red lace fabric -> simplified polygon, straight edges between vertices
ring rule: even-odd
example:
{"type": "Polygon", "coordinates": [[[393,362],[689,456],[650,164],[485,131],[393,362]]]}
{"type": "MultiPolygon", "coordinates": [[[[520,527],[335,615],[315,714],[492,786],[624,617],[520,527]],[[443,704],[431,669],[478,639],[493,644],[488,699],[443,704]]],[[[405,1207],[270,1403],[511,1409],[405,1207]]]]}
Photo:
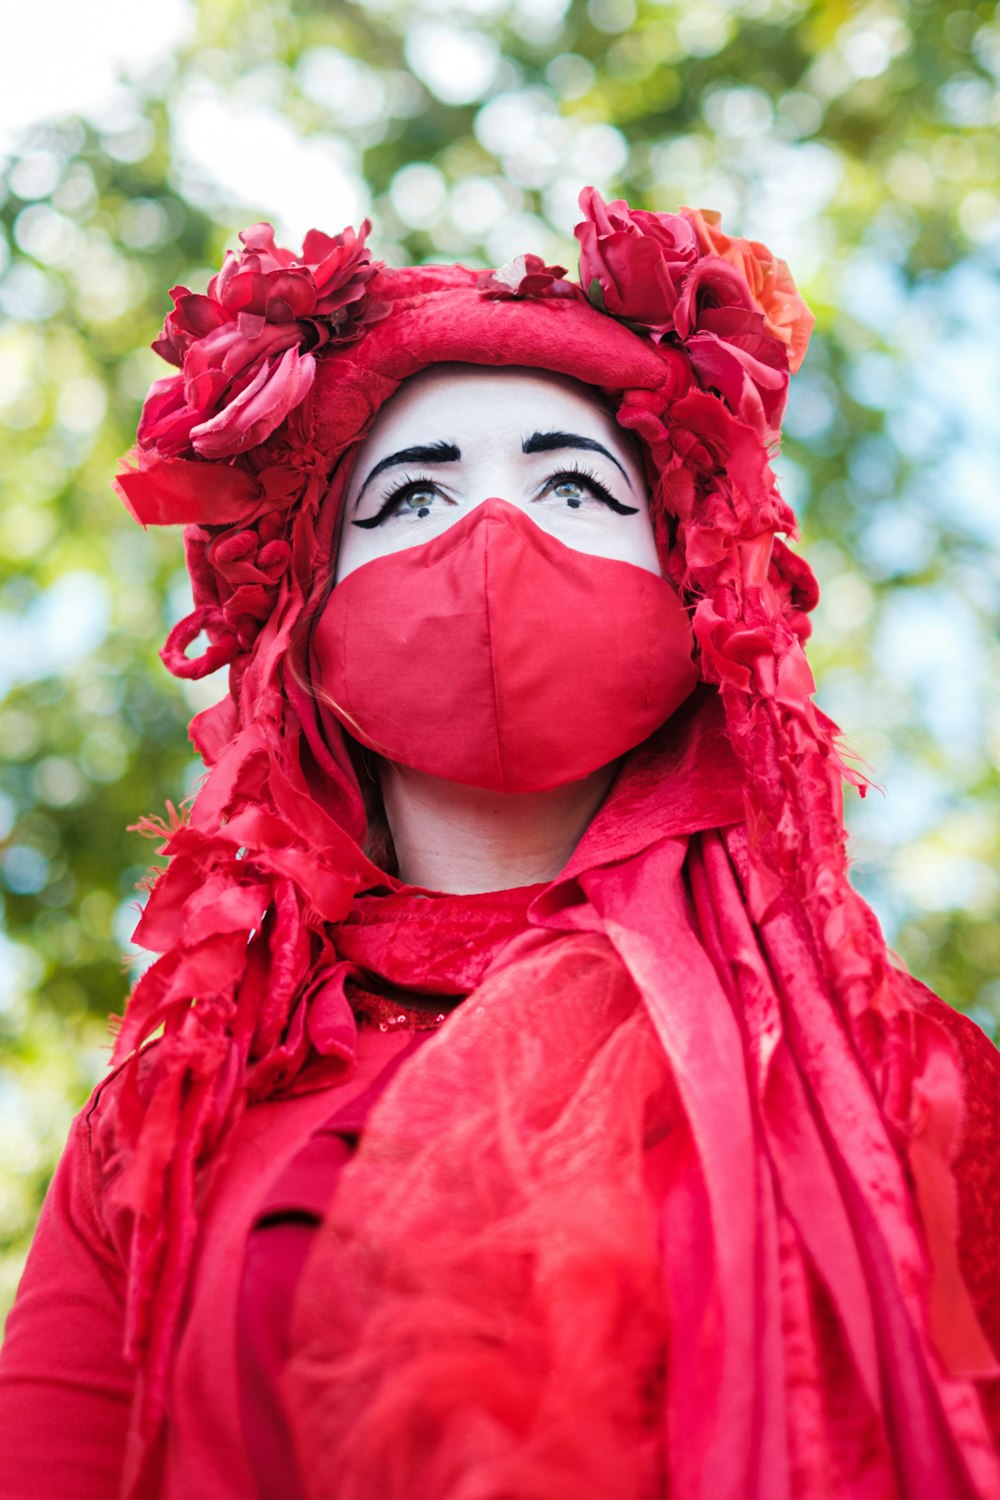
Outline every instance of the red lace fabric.
{"type": "Polygon", "coordinates": [[[447,1496],[566,1500],[599,1495],[622,1500],[650,1500],[663,1494],[662,1410],[667,1320],[654,1201],[648,1190],[671,1172],[675,1110],[669,1072],[637,991],[606,940],[583,935],[547,945],[486,982],[396,1077],[369,1122],[355,1161],[348,1167],[300,1289],[295,1355],[288,1376],[309,1495],[315,1500],[426,1500],[447,1496]]]}
{"type": "Polygon", "coordinates": [[[338,931],[338,955],[351,969],[344,988],[358,1023],[378,1026],[382,1030],[436,1030],[456,1005],[480,983],[488,968],[511,939],[526,929],[528,905],[546,887],[536,885],[504,891],[457,895],[422,891],[409,887],[359,896],[338,931]]]}

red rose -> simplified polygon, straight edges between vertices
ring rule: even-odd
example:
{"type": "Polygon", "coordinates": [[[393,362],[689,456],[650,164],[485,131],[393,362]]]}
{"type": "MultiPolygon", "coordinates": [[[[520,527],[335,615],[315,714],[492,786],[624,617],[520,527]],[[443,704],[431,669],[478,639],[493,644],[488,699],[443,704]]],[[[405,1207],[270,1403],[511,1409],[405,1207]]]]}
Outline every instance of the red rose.
{"type": "Polygon", "coordinates": [[[739,309],[748,312],[756,311],[756,305],[744,277],[730,263],[715,255],[707,255],[697,261],[685,277],[675,312],[675,326],[677,334],[685,341],[702,327],[702,315],[709,309],[739,309]]]}
{"type": "Polygon", "coordinates": [[[168,315],[159,338],[153,342],[152,348],[168,363],[181,367],[187,349],[195,342],[231,320],[231,315],[209,296],[191,293],[186,287],[174,286],[169,293],[174,303],[174,311],[168,315]]]}
{"type": "Polygon", "coordinates": [[[690,222],[678,215],[632,211],[622,199],[606,205],[594,188],[585,188],[579,198],[585,218],[574,230],[580,245],[580,280],[590,299],[613,316],[644,325],[654,337],[661,337],[672,329],[682,278],[698,257],[698,241],[690,222]]]}
{"type": "Polygon", "coordinates": [[[682,208],[681,213],[694,230],[702,254],[716,256],[728,262],[737,270],[762,314],[768,331],[788,348],[789,369],[794,373],[801,365],[815,320],[795,286],[787,265],[761,243],[726,235],[721,229],[719,215],[711,212],[682,208]]]}
{"type": "Polygon", "coordinates": [[[304,398],[311,388],[315,374],[315,360],[311,354],[302,354],[292,346],[279,357],[267,359],[257,366],[250,381],[214,415],[191,429],[191,445],[200,456],[210,459],[222,458],[256,446],[269,436],[304,398]]]}
{"type": "Polygon", "coordinates": [[[789,381],[787,354],[784,346],[768,334],[761,314],[732,307],[708,309],[701,314],[699,331],[685,340],[685,347],[703,386],[717,390],[732,411],[756,430],[765,443],[779,434],[789,381]]]}
{"type": "Polygon", "coordinates": [[[215,297],[229,313],[239,316],[241,330],[248,339],[259,336],[265,323],[281,323],[316,317],[340,324],[346,320],[348,306],[363,297],[366,284],[375,270],[363,242],[370,226],[366,220],[358,236],[350,227],[334,237],[312,229],[305,238],[301,260],[274,244],[273,227],[263,222],[244,231],[240,237],[247,250],[239,259],[230,251],[219,274],[209,286],[209,297],[215,297]]]}
{"type": "Polygon", "coordinates": [[[765,443],[778,435],[786,402],[789,379],[788,352],[785,343],[774,335],[742,272],[730,262],[713,253],[704,255],[686,276],[675,314],[675,325],[703,386],[717,390],[731,410],[755,429],[765,443]]]}

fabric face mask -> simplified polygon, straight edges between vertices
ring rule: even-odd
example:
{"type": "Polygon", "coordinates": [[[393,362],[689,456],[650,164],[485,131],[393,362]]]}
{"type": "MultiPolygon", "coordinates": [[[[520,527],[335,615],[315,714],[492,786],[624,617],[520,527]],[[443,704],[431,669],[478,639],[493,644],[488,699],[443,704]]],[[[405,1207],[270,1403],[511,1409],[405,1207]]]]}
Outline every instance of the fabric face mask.
{"type": "Polygon", "coordinates": [[[501,499],[489,498],[435,539],[364,563],[334,588],[314,630],[313,667],[322,716],[331,712],[358,741],[388,759],[440,778],[501,792],[543,791],[579,780],[639,744],[680,705],[696,685],[692,634],[681,603],[666,580],[633,564],[577,551],[543,531],[523,510],[501,499]]]}

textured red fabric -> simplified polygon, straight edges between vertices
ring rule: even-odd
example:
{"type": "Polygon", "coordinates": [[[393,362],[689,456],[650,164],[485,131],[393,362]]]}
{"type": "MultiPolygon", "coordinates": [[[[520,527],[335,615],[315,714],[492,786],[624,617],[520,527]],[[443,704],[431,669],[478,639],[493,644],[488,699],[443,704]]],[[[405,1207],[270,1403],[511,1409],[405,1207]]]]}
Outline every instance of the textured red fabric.
{"type": "Polygon", "coordinates": [[[500,792],[540,792],[581,779],[633,749],[672,714],[697,683],[690,626],[675,592],[664,579],[635,565],[574,550],[539,527],[524,511],[500,498],[488,498],[436,539],[365,563],[334,588],[313,632],[314,683],[325,720],[331,713],[364,744],[386,758],[434,776],[500,792]]]}
{"type": "Polygon", "coordinates": [[[322,1243],[310,1258],[301,1298],[291,1411],[301,1425],[303,1475],[310,1498],[430,1497],[460,1493],[573,1500],[585,1494],[656,1498],[664,1493],[661,1394],[666,1323],[656,1214],[644,1186],[669,1174],[672,1089],[667,1068],[641,1001],[627,974],[600,937],[583,936],[553,945],[486,984],[399,1073],[372,1114],[358,1157],[343,1173],[322,1243]]]}
{"type": "MultiPolygon", "coordinates": [[[[124,486],[133,515],[154,522],[184,521],[195,612],[171,634],[166,663],[181,676],[230,663],[230,696],[191,728],[210,770],[187,820],[157,829],[168,862],[148,901],[140,935],[159,956],[132,994],[117,1056],[135,1054],[107,1117],[116,1166],[107,1211],[129,1262],[124,1330],[140,1372],[128,1493],[146,1500],[165,1461],[165,1488],[231,1492],[246,1456],[232,1441],[235,1380],[206,1349],[214,1316],[233,1303],[225,1274],[246,1228],[238,1156],[269,1104],[298,1119],[316,1083],[343,1076],[361,1045],[347,996],[351,964],[337,952],[337,932],[357,893],[385,882],[363,852],[364,802],[340,731],[319,723],[307,657],[311,614],[324,603],[351,459],[381,405],[415,371],[443,360],[552,369],[604,391],[642,448],[663,575],[690,609],[702,679],[720,704],[736,765],[735,810],[724,818],[707,805],[735,786],[704,778],[704,822],[672,830],[665,767],[684,765],[689,751],[677,739],[636,771],[649,778],[646,798],[623,789],[612,860],[585,838],[561,880],[533,904],[531,920],[556,953],[520,950],[519,962],[561,963],[559,948],[594,939],[625,968],[619,998],[634,987],[660,1051],[647,1060],[676,1091],[673,1140],[684,1147],[665,1187],[660,1290],[666,1289],[670,1316],[663,1458],[675,1493],[778,1497],[837,1472],[856,1493],[985,1495],[997,1488],[976,1389],[990,1365],[957,1262],[954,1162],[963,1135],[963,1068],[948,1028],[913,995],[891,964],[873,916],[848,885],[841,797],[845,771],[833,728],[811,701],[813,683],[801,648],[815,596],[807,566],[783,545],[795,524],[770,467],[792,364],[802,358],[809,320],[785,270],[762,246],[727,238],[710,215],[639,213],[583,195],[586,285],[529,260],[498,273],[372,265],[362,234],[310,235],[300,258],[278,249],[265,226],[251,229],[202,298],[179,288],[158,349],[181,368],[149,394],[132,478],[124,486]],[[225,1408],[228,1445],[212,1441],[213,1400],[225,1408]],[[199,659],[185,656],[202,629],[209,646],[199,659]]],[[[486,1007],[482,1039],[461,1006],[383,1100],[386,1116],[406,1099],[421,1107],[446,1037],[484,1044],[505,1022],[486,1007]]],[[[588,1098],[586,1077],[534,1073],[515,1036],[506,1037],[526,1088],[479,1067],[497,1103],[523,1123],[533,1091],[567,1081],[566,1099],[588,1098]]],[[[597,1413],[593,1395],[609,1364],[580,1372],[595,1433],[620,1420],[624,1465],[642,1449],[634,1404],[597,1413]]],[[[526,1228],[561,1268],[545,1194],[526,1197],[526,1228]]],[[[615,1076],[579,1004],[581,1054],[615,1076]]],[[[550,1476],[559,1403],[541,1399],[538,1414],[550,1423],[542,1454],[550,1476]]],[[[603,1118],[610,1141],[635,1122],[633,1099],[603,1118]]],[[[376,1201],[387,1185],[359,1158],[358,1179],[376,1201]]],[[[564,1352],[577,1302],[550,1332],[564,1352]]],[[[490,1249],[487,1203],[470,1244],[490,1249]]],[[[633,1396],[642,1344],[626,1341],[633,1396]]],[[[506,1116],[477,1101],[495,1139],[506,1116]]],[[[515,1201],[517,1174],[500,1174],[507,1204],[515,1201]]],[[[582,1443],[593,1476],[603,1455],[582,1443]]],[[[578,1305],[598,1313],[602,1287],[578,1305]]]]}
{"type": "MultiPolygon", "coordinates": [[[[943,1370],[931,1344],[925,1304],[928,1275],[902,1154],[868,1081],[848,1069],[836,1017],[802,1031],[781,987],[814,963],[807,944],[778,914],[763,932],[752,929],[740,888],[741,839],[728,837],[666,838],[657,860],[657,909],[672,888],[678,907],[648,959],[634,923],[646,860],[593,868],[594,846],[579,857],[590,902],[562,904],[558,883],[534,903],[536,917],[553,907],[552,935],[508,948],[467,1011],[458,1011],[377,1105],[357,1160],[345,1171],[321,1242],[305,1270],[287,1411],[299,1424],[310,1500],[451,1495],[461,1482],[479,1496],[588,1494],[793,1497],[994,1495],[997,1487],[993,1442],[975,1383],[943,1370]],[[635,1052],[620,1077],[589,1048],[626,953],[658,1030],[642,1011],[650,1063],[659,1058],[657,1032],[673,1068],[655,1105],[643,1095],[635,1052]],[[659,1226],[667,1305],[644,1302],[643,1222],[659,1226]],[[647,1148],[630,1158],[617,1132],[648,1102],[647,1148]],[[655,1412],[638,1419],[626,1393],[656,1390],[655,1412]],[[570,1330],[584,1367],[560,1359],[559,1340],[570,1330]],[[723,925],[742,926],[740,941],[718,946],[723,925]],[[555,934],[580,925],[596,934],[585,942],[555,934]],[[609,1218],[626,1233],[600,1235],[609,1218]],[[639,1325],[652,1343],[631,1343],[639,1325]]],[[[922,1017],[943,1038],[961,1024],[937,1001],[922,1017]]],[[[996,1257],[995,1230],[988,1224],[980,1265],[996,1257]]],[[[982,1038],[982,1056],[997,1077],[1000,1060],[982,1038]]],[[[975,1242],[980,1226],[964,1219],[962,1246],[975,1242]]],[[[997,1162],[995,1103],[988,1159],[997,1162]]]]}
{"type": "MultiPolygon", "coordinates": [[[[643,994],[673,1073],[688,1152],[662,1205],[663,1251],[671,1317],[666,1390],[668,1483],[690,1495],[992,1495],[997,1483],[996,1463],[977,1388],[995,1364],[955,1270],[957,1204],[914,1195],[914,1148],[927,1119],[921,1099],[950,1058],[948,1013],[939,1007],[913,1015],[918,1035],[900,1076],[873,1078],[856,1061],[841,1017],[829,1001],[803,914],[789,902],[758,926],[748,917],[746,836],[739,828],[686,840],[678,835],[698,828],[699,784],[725,795],[727,762],[711,760],[711,705],[703,705],[666,753],[634,765],[560,879],[534,901],[531,918],[553,932],[597,931],[609,939],[643,994]],[[952,1323],[946,1344],[932,1322],[935,1284],[944,1286],[952,1323]],[[945,1234],[926,1251],[927,1207],[941,1214],[945,1234]]],[[[513,1109],[530,1112],[534,1089],[544,1094],[548,1069],[537,1052],[504,1043],[513,994],[534,989],[533,1027],[561,1031],[565,1050],[575,1051],[550,985],[518,967],[514,944],[504,999],[478,1002],[475,1030],[449,1021],[449,1054],[426,1052],[391,1110],[393,1148],[379,1133],[356,1165],[365,1191],[395,1205],[383,1229],[345,1199],[333,1206],[334,1232],[308,1283],[328,1288],[305,1324],[308,1403],[334,1402],[360,1371],[392,1408],[400,1443],[377,1450],[320,1417],[327,1466],[316,1459],[317,1494],[333,1493],[334,1474],[390,1494],[434,1494],[442,1473],[412,1465],[410,1422],[449,1441],[426,1407],[421,1360],[407,1365],[395,1340],[401,1326],[419,1349],[448,1337],[455,1256],[478,1283],[478,1253],[503,1229],[492,1222],[493,1198],[485,1188],[477,1200],[485,1218],[476,1228],[449,1204],[453,1182],[488,1182],[490,1132],[500,1127],[510,1154],[513,1109]],[[427,1202],[420,1112],[445,1097],[460,1100],[454,1138],[435,1140],[435,1149],[476,1154],[436,1180],[441,1199],[427,1202]],[[362,1275],[370,1320],[346,1334],[340,1319],[355,1316],[355,1275],[362,1275]],[[464,1070],[467,1083],[442,1082],[431,1063],[464,1070]],[[351,1248],[345,1282],[337,1280],[345,1237],[351,1248]],[[348,1311],[332,1314],[329,1304],[345,1288],[348,1311]],[[406,1244],[420,1245],[419,1267],[407,1260],[406,1244]],[[396,1171],[415,1151],[412,1180],[396,1171]],[[402,1205],[420,1216],[419,1235],[402,1205]]],[[[544,1258],[557,1223],[545,1215],[545,1178],[522,1179],[521,1198],[539,1196],[532,1253],[544,1258]]],[[[606,1088],[599,1125],[612,1133],[621,1091],[606,1088]]],[[[570,1468],[567,1482],[600,1492],[600,1472],[570,1468]]],[[[488,1406],[493,1396],[456,1355],[459,1373],[488,1406]]],[[[621,1351],[610,1341],[594,1352],[614,1371],[621,1351]]],[[[572,1311],[578,1332],[591,1313],[584,1295],[572,1311]]],[[[961,1103],[961,1081],[946,1073],[950,1099],[961,1103]]],[[[579,1174],[581,1199],[601,1189],[579,1174]]]]}
{"type": "MultiPolygon", "coordinates": [[[[133,1076],[120,1116],[121,1145],[130,1162],[120,1190],[138,1217],[129,1284],[129,1348],[145,1372],[145,1434],[151,1443],[158,1432],[198,1221],[200,1163],[222,1160],[241,1112],[252,1099],[296,1090],[314,1045],[333,1059],[351,1044],[332,929],[375,875],[362,854],[364,805],[341,734],[321,728],[309,683],[307,621],[324,600],[352,454],[379,408],[409,374],[441,360],[527,365],[571,375],[604,390],[644,453],[663,572],[693,609],[702,677],[723,687],[730,734],[742,760],[755,841],[755,909],[788,880],[844,918],[842,831],[834,814],[841,770],[829,727],[807,702],[811,683],[800,656],[807,610],[815,600],[807,569],[774,536],[795,529],[768,462],[786,391],[790,350],[801,356],[809,320],[789,278],[762,246],[725,237],[704,215],[638,215],[588,194],[581,207],[597,231],[594,283],[584,289],[528,258],[494,275],[455,267],[390,268],[372,263],[362,233],[311,237],[302,259],[275,247],[266,226],[246,231],[243,255],[229,257],[204,298],[178,287],[158,348],[181,372],[155,384],[144,407],[127,497],[134,514],[156,523],[183,520],[196,609],[172,634],[163,657],[172,671],[191,677],[229,661],[231,697],[196,718],[191,735],[211,769],[186,827],[163,829],[167,865],[150,898],[144,932],[160,955],[131,997],[116,1056],[164,1028],[151,1075],[133,1076]],[[615,251],[615,290],[632,306],[637,268],[664,254],[677,307],[658,311],[656,327],[617,322],[598,309],[611,290],[599,265],[611,220],[630,240],[615,251]],[[252,289],[253,313],[231,303],[237,287],[252,289]],[[331,266],[340,289],[332,301],[319,291],[331,266]],[[209,645],[195,660],[185,655],[201,631],[209,645]],[[190,921],[201,888],[211,897],[190,921]]],[[[878,980],[861,963],[854,1005],[863,1010],[878,980]]],[[[878,968],[880,946],[862,931],[854,946],[878,968]]]]}
{"type": "MultiPolygon", "coordinates": [[[[135,1398],[135,1374],[121,1354],[127,1245],[111,1232],[110,1189],[115,1169],[102,1116],[113,1108],[120,1075],[103,1086],[76,1126],[49,1194],[18,1302],[9,1319],[0,1362],[0,1490],[6,1500],[111,1500],[117,1493],[135,1398]]],[[[357,1082],[280,1103],[258,1105],[249,1110],[236,1135],[225,1191],[216,1193],[202,1252],[198,1259],[185,1335],[184,1373],[171,1397],[171,1443],[186,1454],[182,1480],[150,1482],[146,1496],[175,1500],[210,1494],[213,1500],[250,1500],[256,1493],[246,1467],[247,1436],[240,1407],[235,1269],[244,1253],[250,1227],[264,1209],[317,1211],[315,1193],[274,1195],[278,1179],[339,1108],[337,1101],[382,1066],[381,1056],[357,1082]]],[[[1000,1053],[974,1023],[926,993],[917,1000],[953,1038],[975,1089],[955,1167],[963,1263],[986,1329],[1000,1346],[996,1267],[1000,1258],[1000,1053]]],[[[838,1345],[836,1318],[828,1312],[822,1325],[833,1375],[844,1356],[838,1345]]],[[[279,1360],[268,1373],[275,1390],[283,1377],[279,1360]]],[[[1000,1439],[1000,1404],[992,1394],[995,1431],[1000,1439]]],[[[381,1043],[399,1048],[406,1039],[388,1036],[381,1043]]]]}
{"type": "Polygon", "coordinates": [[[284,1371],[292,1349],[292,1320],[297,1290],[320,1223],[334,1195],[373,1107],[400,1066],[430,1034],[418,1032],[360,1094],[334,1113],[286,1166],[260,1207],[248,1240],[241,1274],[236,1330],[241,1412],[249,1462],[259,1500],[297,1500],[305,1490],[289,1413],[283,1398],[284,1371]]]}

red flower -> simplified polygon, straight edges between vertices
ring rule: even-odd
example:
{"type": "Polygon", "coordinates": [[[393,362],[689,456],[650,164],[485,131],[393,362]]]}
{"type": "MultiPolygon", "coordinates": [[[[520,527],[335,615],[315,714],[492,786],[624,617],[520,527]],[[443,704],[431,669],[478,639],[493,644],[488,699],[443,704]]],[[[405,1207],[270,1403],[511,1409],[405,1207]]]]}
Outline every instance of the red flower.
{"type": "Polygon", "coordinates": [[[350,227],[334,237],[312,229],[305,238],[301,260],[295,258],[291,252],[275,246],[272,227],[264,222],[252,226],[239,235],[247,251],[239,258],[229,251],[222,269],[209,285],[209,297],[215,296],[225,309],[239,317],[243,334],[251,338],[258,336],[266,323],[281,323],[316,317],[331,321],[336,326],[346,321],[348,308],[361,298],[374,269],[363,243],[371,225],[366,220],[358,236],[350,227]]]}
{"type": "Polygon", "coordinates": [[[301,258],[275,245],[271,225],[258,223],[242,233],[243,254],[228,253],[204,296],[176,286],[171,293],[174,305],[153,348],[182,372],[154,384],[145,403],[139,428],[139,447],[162,458],[196,455],[208,459],[223,459],[257,446],[267,438],[304,399],[312,385],[316,366],[311,352],[333,338],[349,337],[366,320],[365,289],[376,268],[364,243],[369,226],[367,220],[358,235],[350,228],[333,237],[312,229],[306,237],[301,258]]]}
{"type": "Polygon", "coordinates": [[[605,311],[628,322],[643,324],[655,338],[671,331],[682,279],[698,257],[698,243],[692,226],[679,215],[633,211],[622,199],[606,205],[594,188],[588,186],[579,197],[585,219],[574,230],[580,245],[580,279],[588,298],[605,311]]]}
{"type": "Polygon", "coordinates": [[[801,365],[815,320],[795,286],[787,265],[761,243],[728,236],[721,229],[718,213],[682,208],[681,213],[694,229],[702,255],[715,255],[735,267],[763,315],[768,331],[788,348],[789,369],[794,373],[801,365]]]}
{"type": "Polygon", "coordinates": [[[541,257],[530,253],[517,256],[498,270],[481,273],[477,281],[480,290],[492,300],[511,300],[524,297],[551,295],[579,295],[578,289],[565,282],[566,268],[557,265],[547,266],[541,257]]]}
{"type": "Polygon", "coordinates": [[[699,331],[686,340],[685,346],[703,386],[718,391],[730,410],[755,429],[764,443],[779,434],[789,380],[787,357],[784,347],[767,333],[761,315],[732,308],[707,310],[702,316],[699,331]]]}

